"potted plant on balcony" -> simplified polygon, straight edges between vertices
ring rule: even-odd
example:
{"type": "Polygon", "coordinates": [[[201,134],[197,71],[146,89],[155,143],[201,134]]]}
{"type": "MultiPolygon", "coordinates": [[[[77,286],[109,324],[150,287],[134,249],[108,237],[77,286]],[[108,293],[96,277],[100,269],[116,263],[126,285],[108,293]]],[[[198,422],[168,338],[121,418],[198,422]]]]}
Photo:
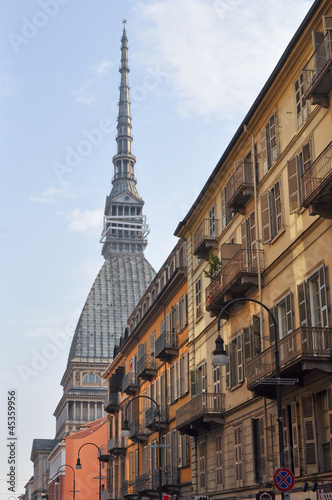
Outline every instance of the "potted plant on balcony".
{"type": "Polygon", "coordinates": [[[208,292],[206,298],[206,306],[210,307],[213,303],[217,290],[214,289],[219,287],[220,282],[219,277],[219,273],[222,267],[221,261],[217,255],[214,255],[212,251],[209,254],[209,270],[204,270],[204,275],[211,280],[211,283],[215,282],[215,286],[210,284],[208,292]]]}

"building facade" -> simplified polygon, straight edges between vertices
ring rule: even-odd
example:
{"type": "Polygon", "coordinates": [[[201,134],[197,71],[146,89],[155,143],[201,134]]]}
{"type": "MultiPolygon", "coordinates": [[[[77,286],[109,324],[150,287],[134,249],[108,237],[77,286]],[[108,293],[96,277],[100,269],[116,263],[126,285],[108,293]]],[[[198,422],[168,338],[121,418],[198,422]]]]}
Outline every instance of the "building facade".
{"type": "Polygon", "coordinates": [[[187,302],[186,249],[184,242],[180,240],[163,265],[129,318],[127,327],[119,345],[115,351],[114,359],[104,376],[108,379],[109,395],[104,408],[109,414],[109,433],[108,450],[110,454],[108,485],[108,499],[123,498],[128,499],[139,496],[147,496],[158,497],[159,493],[170,495],[178,495],[189,499],[191,492],[190,445],[188,436],[182,435],[177,431],[175,417],[177,409],[188,401],[189,395],[187,302]],[[128,425],[128,437],[122,437],[121,433],[124,420],[128,425]]]}
{"type": "Polygon", "coordinates": [[[284,464],[296,477],[291,494],[293,499],[313,498],[332,487],[332,339],[330,295],[332,256],[331,237],[332,197],[332,116],[331,112],[332,6],[330,1],[317,0],[312,7],[209,178],[193,206],[174,233],[187,241],[188,270],[190,401],[176,412],[176,429],[191,437],[193,494],[206,496],[211,499],[252,498],[262,490],[278,492],[273,483],[274,474],[280,465],[280,442],[284,444],[284,464]],[[226,367],[212,366],[211,360],[218,332],[218,318],[228,360],[226,367]],[[276,386],[275,336],[273,316],[276,320],[280,378],[290,379],[287,385],[281,381],[279,399],[276,386]],[[281,402],[280,421],[277,402],[281,402]],[[279,421],[282,429],[279,441],[279,421]]]}

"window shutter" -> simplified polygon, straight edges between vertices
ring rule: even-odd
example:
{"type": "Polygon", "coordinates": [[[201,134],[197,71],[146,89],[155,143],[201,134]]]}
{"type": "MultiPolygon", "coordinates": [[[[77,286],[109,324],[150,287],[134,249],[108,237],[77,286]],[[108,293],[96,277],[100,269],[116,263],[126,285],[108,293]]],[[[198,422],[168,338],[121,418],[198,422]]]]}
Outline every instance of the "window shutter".
{"type": "Polygon", "coordinates": [[[186,351],[185,350],[183,358],[184,362],[184,393],[187,393],[189,389],[188,384],[188,352],[186,351]]]}
{"type": "Polygon", "coordinates": [[[276,217],[276,226],[277,234],[283,227],[283,221],[282,200],[281,181],[281,177],[276,183],[274,186],[275,203],[276,217]]]}
{"type": "Polygon", "coordinates": [[[252,353],[251,344],[251,328],[249,327],[245,327],[243,330],[243,334],[244,352],[244,356],[246,361],[249,361],[253,357],[252,353]]]}
{"type": "Polygon", "coordinates": [[[305,457],[306,473],[308,474],[317,472],[317,459],[316,444],[315,435],[316,437],[314,414],[314,408],[312,395],[307,396],[302,396],[302,409],[303,425],[304,443],[305,457]]]}
{"type": "Polygon", "coordinates": [[[252,333],[253,341],[253,356],[255,356],[260,353],[261,353],[261,345],[260,324],[260,317],[256,315],[253,315],[252,333]]]}
{"type": "Polygon", "coordinates": [[[270,215],[269,194],[269,192],[265,192],[261,197],[261,207],[262,229],[262,236],[263,242],[264,244],[270,241],[271,239],[271,234],[270,215]]]}
{"type": "Polygon", "coordinates": [[[307,289],[306,291],[307,286],[307,282],[303,282],[299,284],[297,288],[298,292],[298,300],[299,312],[300,326],[309,326],[308,310],[307,289]]]}
{"type": "Polygon", "coordinates": [[[178,365],[177,361],[175,361],[173,367],[174,365],[174,379],[173,383],[174,387],[174,401],[177,400],[178,396],[178,365]]]}
{"type": "Polygon", "coordinates": [[[323,44],[320,51],[316,52],[316,51],[318,47],[323,41],[324,37],[324,32],[312,31],[313,47],[315,63],[316,74],[313,75],[313,78],[317,78],[318,75],[321,71],[324,65],[326,60],[326,56],[323,44]]]}
{"type": "MultiPolygon", "coordinates": [[[[269,329],[270,343],[271,345],[275,343],[275,338],[274,323],[270,314],[268,315],[269,325],[269,329]]],[[[274,307],[270,309],[270,312],[274,317],[276,321],[277,322],[276,307],[274,307]]],[[[278,328],[278,324],[277,323],[277,328],[278,328]]]]}
{"type": "Polygon", "coordinates": [[[230,353],[231,351],[230,346],[228,343],[225,347],[226,352],[228,361],[227,360],[226,369],[226,389],[230,389],[231,387],[231,381],[230,364],[231,360],[230,359],[230,353]]]}
{"type": "Polygon", "coordinates": [[[259,442],[260,448],[260,452],[261,464],[260,462],[262,476],[265,476],[266,472],[266,464],[265,443],[265,434],[264,423],[264,419],[265,418],[261,417],[258,419],[259,423],[259,438],[260,444],[259,442]]]}
{"type": "Polygon", "coordinates": [[[165,333],[165,318],[161,321],[160,328],[160,332],[161,334],[165,333]]]}
{"type": "Polygon", "coordinates": [[[178,467],[182,467],[183,465],[183,453],[182,449],[183,435],[180,435],[178,441],[178,467]]]}
{"type": "Polygon", "coordinates": [[[222,230],[226,227],[227,223],[226,218],[226,189],[224,188],[221,192],[221,220],[222,230]]]}
{"type": "Polygon", "coordinates": [[[324,33],[325,35],[328,31],[332,30],[332,16],[328,15],[324,15],[323,18],[323,25],[324,33]]]}
{"type": "Polygon", "coordinates": [[[171,315],[169,312],[167,315],[166,313],[165,320],[165,326],[166,334],[171,332],[171,315]]]}
{"type": "Polygon", "coordinates": [[[207,376],[206,372],[207,364],[205,361],[202,366],[202,392],[207,392],[207,376]]]}
{"type": "Polygon", "coordinates": [[[272,115],[269,121],[269,125],[268,129],[269,135],[270,157],[270,165],[268,166],[272,166],[278,157],[279,155],[278,133],[278,120],[277,113],[273,114],[275,115],[272,115]]]}
{"type": "Polygon", "coordinates": [[[237,358],[238,378],[238,382],[243,382],[244,377],[243,362],[243,357],[242,340],[242,336],[240,333],[237,338],[237,358]]]}
{"type": "Polygon", "coordinates": [[[328,314],[327,297],[325,279],[325,268],[323,265],[318,271],[319,280],[320,296],[321,305],[321,309],[322,327],[328,327],[328,314]]]}
{"type": "Polygon", "coordinates": [[[248,248],[247,233],[247,220],[245,220],[241,225],[241,233],[242,247],[243,249],[247,249],[248,248]]]}
{"type": "Polygon", "coordinates": [[[256,243],[256,235],[255,216],[255,211],[254,211],[250,213],[248,220],[249,224],[250,238],[250,243],[251,249],[255,249],[256,243]]]}
{"type": "Polygon", "coordinates": [[[171,438],[171,434],[169,431],[166,435],[166,446],[167,444],[166,451],[166,457],[167,455],[166,463],[166,467],[170,470],[172,462],[172,455],[171,438]]]}
{"type": "Polygon", "coordinates": [[[282,425],[283,429],[284,449],[284,457],[285,467],[288,468],[290,467],[290,446],[289,439],[288,422],[288,418],[287,407],[283,407],[282,410],[282,425]]]}
{"type": "Polygon", "coordinates": [[[191,398],[192,398],[196,396],[196,371],[194,370],[190,370],[190,374],[191,398]]]}
{"type": "Polygon", "coordinates": [[[260,134],[261,150],[262,170],[263,177],[265,175],[268,170],[268,165],[267,148],[266,133],[266,129],[265,127],[261,130],[260,134]]]}
{"type": "Polygon", "coordinates": [[[332,462],[332,386],[327,389],[327,396],[328,410],[329,428],[328,432],[329,438],[330,448],[331,464],[332,462]]]}
{"type": "Polygon", "coordinates": [[[303,172],[306,172],[309,168],[312,162],[311,145],[311,141],[308,141],[302,148],[302,154],[303,168],[303,172]]]}
{"type": "Polygon", "coordinates": [[[294,329],[293,326],[293,294],[289,293],[285,298],[286,313],[287,329],[287,334],[292,333],[294,329]]]}
{"type": "Polygon", "coordinates": [[[298,211],[300,208],[299,184],[297,167],[297,163],[296,156],[287,162],[288,174],[289,192],[290,212],[291,214],[298,211]]]}
{"type": "Polygon", "coordinates": [[[236,481],[238,482],[242,481],[243,477],[243,473],[242,454],[242,436],[241,427],[237,427],[234,432],[235,438],[235,471],[236,481]]]}
{"type": "Polygon", "coordinates": [[[296,402],[292,402],[290,406],[291,406],[291,415],[292,437],[293,456],[294,468],[294,475],[296,476],[300,476],[300,465],[299,442],[298,425],[297,412],[297,404],[296,402]]]}
{"type": "Polygon", "coordinates": [[[154,332],[150,334],[150,354],[155,354],[155,332],[154,332]]]}
{"type": "Polygon", "coordinates": [[[137,349],[137,358],[138,360],[141,359],[144,355],[146,351],[146,345],[145,343],[143,344],[138,344],[137,349]]]}
{"type": "Polygon", "coordinates": [[[170,368],[167,368],[167,403],[170,404],[171,404],[171,396],[172,392],[171,383],[171,372],[170,368]]]}

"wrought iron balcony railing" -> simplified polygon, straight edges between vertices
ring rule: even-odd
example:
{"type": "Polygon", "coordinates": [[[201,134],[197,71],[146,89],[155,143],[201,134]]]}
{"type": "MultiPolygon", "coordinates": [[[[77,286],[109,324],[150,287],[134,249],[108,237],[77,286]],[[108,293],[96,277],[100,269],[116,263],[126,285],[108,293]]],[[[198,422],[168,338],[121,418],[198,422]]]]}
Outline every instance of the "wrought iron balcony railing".
{"type": "Polygon", "coordinates": [[[123,377],[122,382],[122,392],[125,392],[131,394],[131,393],[135,393],[137,390],[137,378],[135,373],[129,372],[123,377]]]}
{"type": "Polygon", "coordinates": [[[332,140],[327,147],[323,151],[304,173],[301,178],[302,184],[303,201],[302,204],[306,207],[311,204],[313,205],[313,215],[315,211],[318,215],[321,211],[332,210],[331,206],[332,184],[332,140]]]}
{"type": "MultiPolygon", "coordinates": [[[[287,374],[300,376],[303,371],[316,367],[327,361],[329,365],[331,364],[332,352],[332,328],[310,327],[301,327],[278,341],[279,359],[281,375],[287,370],[287,374]],[[302,367],[297,365],[306,362],[302,367]]],[[[261,379],[275,376],[275,363],[274,344],[247,363],[246,370],[248,389],[256,391],[261,379]]],[[[324,370],[324,365],[320,367],[324,370]]]]}
{"type": "MultiPolygon", "coordinates": [[[[211,282],[205,291],[206,301],[206,310],[213,314],[217,315],[225,304],[225,293],[232,300],[232,295],[241,295],[257,284],[256,280],[258,272],[258,255],[257,250],[247,249],[240,249],[228,262],[211,282]]],[[[262,249],[259,254],[260,262],[260,271],[264,271],[264,252],[262,249]]]]}
{"type": "Polygon", "coordinates": [[[238,164],[235,171],[229,181],[226,187],[226,192],[228,193],[227,206],[235,212],[245,213],[244,209],[246,204],[253,195],[254,182],[253,171],[253,165],[251,161],[247,159],[242,159],[238,164]]]}
{"type": "Polygon", "coordinates": [[[135,493],[143,493],[147,491],[149,487],[149,478],[147,474],[141,474],[135,478],[135,493]]]}
{"type": "Polygon", "coordinates": [[[328,99],[328,95],[332,88],[332,76],[330,71],[332,63],[332,31],[329,29],[305,66],[303,70],[304,78],[304,98],[307,99],[313,98],[312,104],[318,104],[324,107],[328,107],[329,104],[328,99]]]}
{"type": "Polygon", "coordinates": [[[108,450],[111,455],[117,455],[115,456],[123,455],[126,453],[125,440],[125,438],[121,436],[116,436],[118,437],[112,437],[108,442],[108,450]]]}
{"type": "Polygon", "coordinates": [[[217,239],[218,231],[218,227],[219,221],[216,219],[204,219],[198,227],[194,234],[193,241],[193,254],[201,258],[208,259],[209,252],[214,248],[217,248],[218,244],[217,239]]]}
{"type": "MultiPolygon", "coordinates": [[[[159,417],[158,412],[156,406],[152,404],[145,412],[145,426],[151,430],[158,430],[159,424],[159,417]]],[[[167,406],[165,405],[159,405],[161,416],[160,420],[160,424],[162,429],[166,427],[165,426],[167,422],[167,406]]]]}
{"type": "Polygon", "coordinates": [[[138,360],[137,365],[137,373],[141,378],[148,379],[152,378],[152,377],[157,375],[156,365],[155,360],[155,356],[150,354],[145,354],[138,360]]]}
{"type": "Polygon", "coordinates": [[[119,398],[118,393],[114,393],[116,394],[109,394],[108,398],[104,401],[104,408],[107,413],[114,413],[119,410],[119,398]]]}
{"type": "Polygon", "coordinates": [[[163,360],[167,360],[174,356],[176,356],[178,352],[178,343],[177,336],[175,332],[166,331],[162,332],[155,342],[155,354],[156,358],[163,360]]]}
{"type": "Polygon", "coordinates": [[[183,433],[194,436],[206,432],[214,427],[222,425],[223,421],[222,415],[225,410],[225,395],[218,393],[209,393],[203,392],[192,399],[179,409],[176,412],[176,428],[183,433]]]}
{"type": "Polygon", "coordinates": [[[140,443],[147,441],[148,437],[145,425],[145,422],[141,421],[138,417],[130,422],[129,423],[129,430],[130,432],[129,437],[133,442],[140,443]]]}

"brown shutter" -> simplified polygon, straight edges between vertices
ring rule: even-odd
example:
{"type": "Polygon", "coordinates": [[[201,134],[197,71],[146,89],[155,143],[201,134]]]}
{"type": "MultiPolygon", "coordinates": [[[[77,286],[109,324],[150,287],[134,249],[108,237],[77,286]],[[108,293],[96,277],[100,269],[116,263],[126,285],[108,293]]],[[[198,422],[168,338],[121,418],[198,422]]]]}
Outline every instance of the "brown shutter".
{"type": "Polygon", "coordinates": [[[195,397],[196,395],[196,371],[194,370],[190,370],[190,376],[191,394],[191,398],[195,397]]]}
{"type": "Polygon", "coordinates": [[[291,333],[294,329],[293,324],[293,295],[294,294],[290,293],[285,297],[286,311],[287,330],[287,334],[291,333]]]}
{"type": "Polygon", "coordinates": [[[294,468],[294,475],[296,476],[300,476],[301,472],[300,471],[300,465],[299,440],[298,427],[297,408],[297,404],[296,402],[292,402],[290,406],[291,406],[291,415],[292,437],[293,456],[294,468]]]}
{"type": "Polygon", "coordinates": [[[230,389],[231,387],[231,383],[230,364],[230,352],[231,354],[230,344],[227,344],[225,347],[226,352],[227,356],[226,372],[226,389],[230,389]]]}
{"type": "Polygon", "coordinates": [[[296,156],[287,162],[288,172],[289,193],[290,211],[291,214],[299,210],[300,208],[299,184],[296,156]]]}
{"type": "Polygon", "coordinates": [[[297,290],[298,288],[298,298],[299,314],[300,326],[309,326],[308,307],[307,295],[306,290],[307,282],[303,282],[298,285],[297,290]]]}
{"type": "Polygon", "coordinates": [[[244,376],[243,363],[243,359],[242,340],[242,336],[240,333],[237,338],[237,358],[238,378],[238,382],[243,382],[244,376]]]}
{"type": "Polygon", "coordinates": [[[327,296],[325,278],[325,267],[323,266],[318,270],[319,278],[320,297],[321,305],[321,306],[322,327],[328,327],[328,313],[327,296]]]}
{"type": "Polygon", "coordinates": [[[251,331],[250,327],[244,327],[243,332],[244,352],[245,360],[248,361],[253,358],[251,347],[251,331]]]}
{"type": "Polygon", "coordinates": [[[282,204],[281,177],[276,183],[274,186],[275,203],[276,215],[276,226],[277,234],[283,227],[283,217],[282,204]]]}
{"type": "Polygon", "coordinates": [[[189,389],[188,386],[188,353],[189,352],[185,351],[183,356],[184,370],[184,393],[187,393],[189,389]]]}
{"type": "MultiPolygon", "coordinates": [[[[274,344],[275,340],[275,336],[274,323],[270,314],[269,314],[268,318],[269,322],[269,329],[270,343],[271,345],[274,344]]],[[[275,306],[274,307],[270,309],[270,313],[274,316],[275,319],[277,324],[277,329],[278,327],[277,318],[276,314],[277,310],[275,306]]]]}
{"type": "Polygon", "coordinates": [[[316,473],[317,471],[317,463],[316,440],[316,435],[314,413],[314,407],[312,395],[302,396],[302,410],[303,426],[304,444],[306,472],[307,474],[316,473]]]}
{"type": "Polygon", "coordinates": [[[245,220],[241,225],[241,233],[242,247],[243,249],[247,249],[248,248],[247,235],[247,220],[245,220]]]}
{"type": "Polygon", "coordinates": [[[324,37],[324,32],[312,31],[313,48],[316,72],[313,77],[313,78],[317,78],[318,75],[321,71],[325,64],[326,60],[325,50],[324,49],[322,45],[320,49],[317,53],[316,51],[318,47],[323,41],[324,37]]]}
{"type": "Polygon", "coordinates": [[[264,477],[266,473],[266,463],[265,442],[265,434],[264,423],[264,419],[265,418],[261,417],[258,419],[259,423],[259,435],[260,445],[261,471],[262,477],[264,477]]]}
{"type": "Polygon", "coordinates": [[[252,333],[253,341],[253,355],[255,356],[260,353],[261,353],[261,345],[260,324],[260,317],[256,315],[253,315],[252,333]]]}
{"type": "Polygon", "coordinates": [[[303,172],[306,172],[309,168],[312,162],[311,145],[311,141],[308,141],[302,148],[302,154],[303,168],[303,172]]]}
{"type": "Polygon", "coordinates": [[[266,133],[266,129],[265,127],[261,130],[260,134],[261,150],[262,170],[263,177],[268,170],[268,166],[267,149],[266,133]]]}
{"type": "Polygon", "coordinates": [[[282,409],[282,425],[283,429],[284,449],[284,463],[286,468],[289,468],[291,463],[290,456],[290,449],[289,436],[288,417],[287,406],[283,408],[282,409]]]}
{"type": "Polygon", "coordinates": [[[329,438],[330,448],[331,464],[332,462],[332,386],[327,389],[327,396],[328,410],[329,428],[328,432],[329,438]]]}
{"type": "Polygon", "coordinates": [[[262,239],[264,244],[270,241],[271,239],[270,213],[269,198],[269,193],[268,191],[262,195],[261,198],[261,207],[262,229],[262,239]]]}
{"type": "Polygon", "coordinates": [[[241,427],[238,427],[234,429],[235,442],[235,471],[236,481],[238,482],[242,481],[243,477],[243,473],[242,454],[242,436],[241,427]]]}

